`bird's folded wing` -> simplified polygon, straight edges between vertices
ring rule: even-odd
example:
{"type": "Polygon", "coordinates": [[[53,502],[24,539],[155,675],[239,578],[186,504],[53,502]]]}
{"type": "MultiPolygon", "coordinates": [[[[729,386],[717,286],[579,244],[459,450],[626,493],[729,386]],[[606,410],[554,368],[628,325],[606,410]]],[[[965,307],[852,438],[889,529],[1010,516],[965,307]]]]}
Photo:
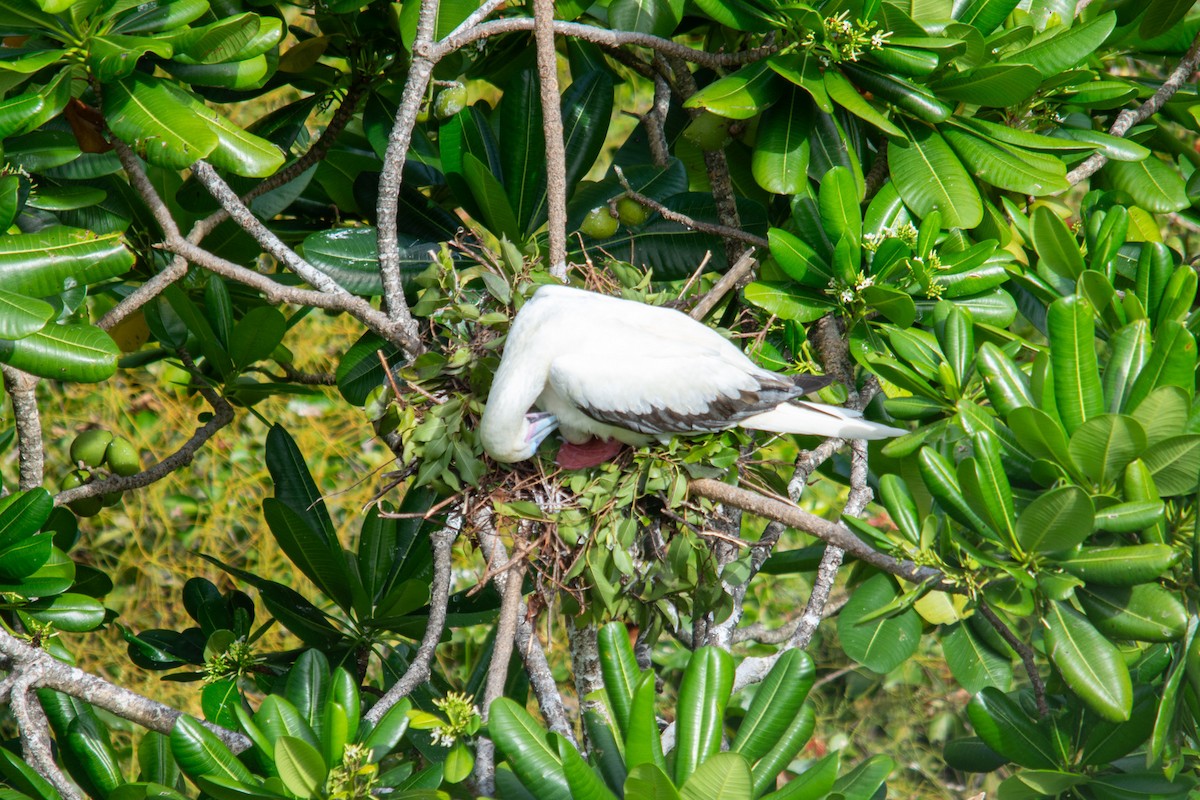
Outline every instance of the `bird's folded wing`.
{"type": "Polygon", "coordinates": [[[717,431],[733,427],[739,420],[777,406],[804,391],[791,382],[763,370],[750,371],[722,357],[720,353],[690,348],[676,348],[666,344],[651,353],[622,352],[618,355],[574,354],[559,356],[552,361],[549,374],[550,386],[592,419],[647,434],[717,431]]]}

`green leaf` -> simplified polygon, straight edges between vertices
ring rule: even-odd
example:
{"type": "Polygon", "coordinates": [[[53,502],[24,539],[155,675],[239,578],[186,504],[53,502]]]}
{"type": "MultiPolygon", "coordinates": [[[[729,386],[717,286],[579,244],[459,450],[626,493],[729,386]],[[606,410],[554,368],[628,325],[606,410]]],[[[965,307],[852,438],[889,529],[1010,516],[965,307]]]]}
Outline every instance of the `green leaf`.
{"type": "Polygon", "coordinates": [[[1004,108],[1020,104],[1033,95],[1041,85],[1042,75],[1033,67],[1023,64],[1008,64],[992,63],[983,65],[972,70],[948,77],[933,84],[932,88],[942,97],[980,106],[1004,108]]]}
{"type": "Polygon", "coordinates": [[[263,501],[263,512],[271,531],[281,548],[295,565],[344,610],[349,610],[351,603],[350,577],[339,547],[335,551],[306,518],[275,498],[268,498],[263,501]]]}
{"type": "MultiPolygon", "coordinates": [[[[616,796],[604,783],[592,768],[585,762],[576,749],[565,737],[557,733],[551,733],[550,737],[561,759],[564,774],[570,787],[572,798],[576,800],[617,800],[616,796]]],[[[460,743],[459,747],[466,751],[465,746],[460,743]]]]}
{"type": "Polygon", "coordinates": [[[1118,723],[1129,719],[1132,706],[1132,688],[1129,673],[1119,651],[1093,627],[1087,619],[1068,605],[1059,601],[1051,601],[1046,618],[1046,632],[1047,654],[1068,685],[1091,709],[1104,718],[1118,723]]]}
{"type": "Polygon", "coordinates": [[[1028,385],[1028,378],[1006,354],[991,342],[985,342],[979,347],[976,363],[978,369],[984,379],[983,383],[989,400],[999,414],[1006,417],[1015,409],[1033,404],[1028,385]]]}
{"type": "Polygon", "coordinates": [[[1149,470],[1162,497],[1171,497],[1193,492],[1197,485],[1197,478],[1200,473],[1200,435],[1189,434],[1166,439],[1147,449],[1142,459],[1149,470]]]}
{"type": "Polygon", "coordinates": [[[762,796],[762,800],[820,800],[827,797],[838,777],[841,751],[834,751],[812,763],[800,774],[786,783],[782,789],[762,796]]]}
{"type": "Polygon", "coordinates": [[[978,637],[965,622],[958,622],[942,629],[939,637],[946,663],[955,679],[964,689],[973,694],[987,687],[993,687],[1005,692],[1012,686],[1013,672],[1011,660],[995,652],[978,637]]]}
{"type": "Polygon", "coordinates": [[[802,323],[812,322],[828,314],[834,307],[827,301],[813,298],[806,293],[801,295],[791,284],[772,282],[756,281],[746,285],[743,291],[746,302],[761,308],[783,320],[790,320],[802,323]]]}
{"type": "Polygon", "coordinates": [[[771,228],[768,232],[771,255],[786,275],[793,280],[811,288],[823,289],[827,286],[832,274],[829,264],[808,244],[790,232],[777,228],[771,228]]]}
{"type": "Polygon", "coordinates": [[[105,101],[106,120],[114,134],[131,146],[136,152],[152,164],[173,169],[185,168],[213,152],[220,145],[220,139],[206,121],[194,114],[189,107],[180,105],[177,96],[159,80],[137,73],[106,86],[105,101]]]}
{"type": "MultiPolygon", "coordinates": [[[[725,708],[729,698],[733,680],[733,662],[728,652],[714,647],[703,647],[693,653],[686,668],[680,685],[676,724],[677,745],[674,751],[676,784],[682,784],[707,760],[719,752],[722,738],[725,708]]],[[[747,770],[747,785],[750,778],[747,770]]]]}
{"type": "Polygon", "coordinates": [[[1072,459],[1086,475],[1102,487],[1112,485],[1123,473],[1127,464],[1142,453],[1147,444],[1146,434],[1142,426],[1132,417],[1121,415],[1103,414],[1089,419],[1077,428],[1070,438],[1069,452],[1072,459]]]}
{"type": "Polygon", "coordinates": [[[643,671],[638,667],[626,628],[622,623],[614,621],[603,625],[597,635],[601,670],[612,716],[622,737],[628,737],[630,710],[633,704],[635,691],[643,676],[643,671]]]}
{"type": "Polygon", "coordinates": [[[910,608],[890,617],[877,616],[865,622],[860,622],[878,609],[896,600],[899,594],[891,577],[883,574],[876,574],[862,583],[854,592],[838,617],[838,631],[841,644],[847,655],[877,673],[885,674],[899,666],[915,652],[920,641],[921,621],[919,615],[910,608]]]}
{"type": "Polygon", "coordinates": [[[53,296],[81,284],[90,285],[123,274],[134,265],[134,255],[125,245],[119,233],[98,236],[90,231],[55,225],[33,233],[10,234],[0,238],[0,284],[8,291],[35,297],[53,296]]]}
{"type": "Polygon", "coordinates": [[[252,786],[258,785],[258,781],[221,741],[217,736],[192,717],[183,714],[176,721],[170,733],[171,750],[180,768],[189,778],[206,777],[221,777],[252,786]]]}
{"type": "Polygon", "coordinates": [[[1186,15],[1193,5],[1192,0],[1150,0],[1138,31],[1138,36],[1143,39],[1152,39],[1166,33],[1176,26],[1186,15]]]}
{"type": "Polygon", "coordinates": [[[631,770],[642,764],[652,763],[666,770],[667,764],[664,756],[655,707],[656,693],[656,677],[652,671],[646,669],[636,685],[629,715],[628,728],[624,735],[625,743],[625,766],[631,770]]]}
{"type": "Polygon", "coordinates": [[[1016,538],[1026,552],[1053,552],[1067,550],[1087,539],[1093,531],[1094,510],[1092,500],[1085,491],[1075,486],[1062,486],[1040,495],[1021,512],[1016,521],[1016,538]]]}
{"type": "Polygon", "coordinates": [[[1061,564],[1069,572],[1087,582],[1111,586],[1129,586],[1155,580],[1179,561],[1181,554],[1166,544],[1144,544],[1130,546],[1083,548],[1073,554],[1061,564]]]}
{"type": "Polygon", "coordinates": [[[491,704],[488,725],[489,735],[527,789],[540,800],[571,800],[572,795],[558,753],[547,743],[546,733],[521,706],[508,698],[500,697],[491,704]]]}
{"type": "Polygon", "coordinates": [[[1090,585],[1076,589],[1076,597],[1084,611],[1098,631],[1113,639],[1149,642],[1172,642],[1181,639],[1186,632],[1188,619],[1187,609],[1174,593],[1155,583],[1144,583],[1129,587],[1109,587],[1101,585],[1090,585]]]}
{"type": "Polygon", "coordinates": [[[1126,399],[1125,411],[1136,411],[1140,403],[1156,388],[1172,385],[1182,387],[1190,396],[1194,391],[1194,377],[1197,361],[1197,347],[1195,338],[1187,328],[1175,320],[1166,320],[1154,331],[1153,344],[1149,357],[1135,379],[1126,399]]]}
{"type": "Polygon", "coordinates": [[[88,48],[86,59],[89,68],[99,81],[107,83],[130,74],[134,71],[140,58],[149,53],[164,59],[172,58],[174,51],[170,43],[158,39],[110,33],[106,35],[98,35],[87,38],[88,48]]]}
{"type": "Polygon", "coordinates": [[[707,759],[689,776],[680,789],[681,800],[740,800],[751,797],[752,781],[750,769],[745,757],[739,754],[730,752],[718,752],[707,759]]]}
{"type": "Polygon", "coordinates": [[[1076,296],[1055,300],[1049,307],[1047,319],[1056,408],[1068,433],[1073,434],[1087,419],[1104,413],[1095,347],[1095,332],[1093,311],[1089,303],[1076,296]]]}
{"type": "Polygon", "coordinates": [[[324,785],[328,773],[321,755],[314,747],[302,739],[289,736],[280,736],[274,742],[274,762],[279,772],[279,776],[287,790],[298,797],[313,797],[324,785]]]}
{"type": "Polygon", "coordinates": [[[680,796],[673,783],[664,771],[658,766],[652,763],[643,763],[630,770],[624,785],[624,797],[628,800],[680,800],[680,796]]]}
{"type": "Polygon", "coordinates": [[[874,126],[891,137],[904,137],[903,131],[893,123],[880,111],[863,97],[839,70],[830,69],[823,72],[824,90],[830,99],[856,116],[874,126]]]}
{"type": "Polygon", "coordinates": [[[85,382],[98,382],[113,376],[120,352],[115,342],[103,331],[89,324],[48,325],[40,331],[15,341],[0,340],[0,361],[23,371],[54,380],[85,382]]]}
{"type": "MultiPolygon", "coordinates": [[[[544,211],[546,187],[546,151],[543,130],[539,83],[536,73],[531,67],[515,75],[508,84],[499,108],[500,154],[506,196],[521,231],[531,230],[535,225],[538,208],[544,211]]],[[[467,166],[467,176],[486,215],[489,209],[480,197],[471,176],[471,170],[467,166]]]]}
{"type": "Polygon", "coordinates": [[[792,718],[791,722],[766,753],[754,763],[751,770],[754,783],[754,794],[759,797],[770,786],[774,785],[780,773],[791,764],[810,739],[817,723],[812,704],[805,703],[797,714],[792,718]]]}
{"type": "Polygon", "coordinates": [[[281,342],[287,329],[287,321],[279,310],[270,306],[260,306],[249,310],[241,320],[234,326],[229,343],[229,354],[236,369],[241,370],[254,363],[268,358],[281,342]]]}
{"type": "Polygon", "coordinates": [[[811,658],[801,650],[789,650],[782,655],[759,686],[729,749],[743,755],[752,763],[764,755],[791,725],[812,686],[815,671],[811,658]]]}
{"type": "Polygon", "coordinates": [[[798,52],[771,55],[764,61],[773,71],[806,92],[821,111],[831,115],[834,109],[827,92],[827,82],[823,77],[823,69],[819,62],[817,53],[806,50],[798,52]]]}
{"type": "Polygon", "coordinates": [[[845,167],[837,166],[829,170],[821,179],[818,194],[818,203],[823,224],[830,239],[836,242],[847,237],[851,248],[859,248],[862,237],[862,213],[859,207],[859,199],[855,182],[849,170],[845,167]]]}
{"type": "Polygon", "coordinates": [[[471,153],[464,153],[462,157],[463,173],[473,196],[480,208],[483,219],[491,232],[497,236],[506,236],[511,241],[517,242],[522,241],[521,230],[515,211],[506,195],[504,187],[483,162],[471,153]]]}
{"type": "Polygon", "coordinates": [[[767,191],[779,194],[795,194],[806,184],[810,150],[809,135],[811,128],[811,103],[798,91],[793,89],[785,92],[785,99],[765,111],[759,124],[757,137],[751,159],[751,170],[757,184],[767,191]]]}
{"type": "Polygon", "coordinates": [[[1040,263],[1056,274],[1073,281],[1079,278],[1085,267],[1078,243],[1061,218],[1048,206],[1039,206],[1034,212],[1031,219],[1032,242],[1038,254],[1040,263]]]}
{"type": "Polygon", "coordinates": [[[19,339],[42,329],[55,315],[55,310],[51,305],[43,301],[6,291],[0,290],[0,339],[19,339]]]}
{"type": "Polygon", "coordinates": [[[918,216],[923,218],[935,211],[940,212],[945,228],[975,228],[983,219],[982,201],[971,177],[941,135],[932,127],[912,124],[902,120],[901,125],[909,138],[905,141],[893,140],[888,149],[889,165],[898,190],[906,205],[918,216]]]}
{"type": "Polygon", "coordinates": [[[22,609],[39,622],[53,624],[55,628],[62,631],[82,633],[96,629],[104,622],[106,611],[103,605],[98,600],[81,594],[66,593],[53,597],[43,597],[22,609]]]}
{"type": "Polygon", "coordinates": [[[1074,66],[1096,51],[1112,31],[1116,23],[1116,16],[1112,11],[1081,25],[1069,27],[1065,24],[1042,35],[1032,44],[1007,56],[1003,61],[1030,64],[1045,77],[1052,77],[1074,66]]]}
{"type": "Polygon", "coordinates": [[[973,26],[986,36],[992,33],[1018,5],[1019,0],[969,0],[956,5],[954,16],[958,21],[973,26]]]}
{"type": "Polygon", "coordinates": [[[849,79],[861,89],[868,91],[877,98],[903,109],[924,122],[932,124],[942,122],[950,117],[953,109],[933,94],[925,87],[898,76],[861,64],[843,61],[839,66],[849,79]]]}
{"type": "Polygon", "coordinates": [[[981,180],[998,188],[1037,196],[1065,191],[1069,188],[1063,162],[1056,158],[1027,150],[1021,150],[987,140],[967,132],[947,127],[942,134],[967,168],[981,180]]]}
{"type": "Polygon", "coordinates": [[[305,463],[303,456],[291,435],[281,425],[273,425],[267,435],[266,463],[275,488],[275,498],[304,520],[308,527],[321,538],[321,544],[326,554],[342,554],[337,535],[323,497],[317,488],[305,463]]]}
{"type": "Polygon", "coordinates": [[[129,34],[146,33],[173,30],[200,18],[209,7],[207,0],[150,0],[117,15],[112,29],[116,32],[129,34]]]}
{"type": "Polygon", "coordinates": [[[670,36],[680,19],[667,0],[613,0],[608,7],[608,19],[609,27],[614,30],[637,32],[660,36],[670,36]]]}
{"type": "Polygon", "coordinates": [[[1110,160],[1103,167],[1102,172],[1114,189],[1126,193],[1139,206],[1154,213],[1166,213],[1180,211],[1190,206],[1184,180],[1176,168],[1169,166],[1154,155],[1143,160],[1134,162],[1110,160]]]}
{"type": "Polygon", "coordinates": [[[1040,769],[1051,769],[1058,766],[1055,751],[1041,725],[1026,716],[1019,705],[997,689],[989,687],[983,689],[973,697],[967,708],[968,715],[976,733],[986,745],[1006,759],[1025,767],[1040,769]]]}
{"type": "Polygon", "coordinates": [[[845,800],[872,800],[880,790],[887,778],[895,769],[895,762],[891,757],[884,755],[874,755],[857,765],[847,773],[836,780],[832,789],[831,796],[845,798],[845,800]]]}
{"type": "Polygon", "coordinates": [[[684,108],[704,108],[721,116],[734,119],[748,119],[756,115],[774,102],[778,96],[778,77],[765,62],[757,62],[743,67],[727,76],[720,78],[689,97],[684,104],[684,108]]]}

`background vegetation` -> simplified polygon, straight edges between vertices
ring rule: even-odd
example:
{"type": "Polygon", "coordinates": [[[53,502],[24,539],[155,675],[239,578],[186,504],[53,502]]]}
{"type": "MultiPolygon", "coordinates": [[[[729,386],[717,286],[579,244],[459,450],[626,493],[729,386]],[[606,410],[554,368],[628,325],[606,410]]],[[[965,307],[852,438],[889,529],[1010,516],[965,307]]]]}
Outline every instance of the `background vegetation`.
{"type": "Polygon", "coordinates": [[[0,781],[6,798],[463,796],[791,798],[913,796],[1172,798],[1194,794],[1200,665],[1196,581],[1200,416],[1196,412],[1195,217],[1200,19],[1182,2],[682,0],[278,4],[229,0],[1,0],[0,361],[8,402],[0,522],[0,781]],[[882,446],[729,432],[640,449],[592,470],[556,470],[551,455],[508,469],[487,460],[474,432],[510,319],[539,284],[560,281],[680,309],[724,330],[769,368],[834,375],[823,396],[912,431],[882,446]]]}

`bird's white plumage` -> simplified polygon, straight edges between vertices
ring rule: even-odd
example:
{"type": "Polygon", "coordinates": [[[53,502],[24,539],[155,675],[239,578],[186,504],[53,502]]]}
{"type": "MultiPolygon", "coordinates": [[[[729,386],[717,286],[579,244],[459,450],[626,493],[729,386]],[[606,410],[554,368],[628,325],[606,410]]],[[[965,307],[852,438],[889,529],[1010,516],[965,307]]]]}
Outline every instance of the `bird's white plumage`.
{"type": "Polygon", "coordinates": [[[642,445],[652,436],[727,429],[738,425],[772,431],[858,438],[884,438],[904,431],[861,419],[856,413],[835,407],[787,402],[803,391],[788,378],[758,367],[719,333],[679,312],[562,286],[543,286],[520,310],[510,331],[481,424],[481,438],[486,451],[500,462],[530,458],[538,443],[531,440],[525,415],[535,406],[556,416],[561,434],[570,442],[579,443],[596,436],[642,445]]]}

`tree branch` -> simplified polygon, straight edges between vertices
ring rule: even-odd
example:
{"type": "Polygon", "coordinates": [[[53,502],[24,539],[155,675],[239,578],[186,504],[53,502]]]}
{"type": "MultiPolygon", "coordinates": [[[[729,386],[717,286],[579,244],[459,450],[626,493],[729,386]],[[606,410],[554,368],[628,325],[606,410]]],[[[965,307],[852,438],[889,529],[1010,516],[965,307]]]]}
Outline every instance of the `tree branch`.
{"type": "Polygon", "coordinates": [[[1021,640],[990,607],[988,603],[980,595],[976,608],[999,634],[1019,655],[1027,675],[1035,692],[1035,700],[1040,716],[1046,717],[1050,712],[1046,697],[1046,690],[1037,668],[1033,649],[1021,640]]]}
{"type": "Polygon", "coordinates": [[[59,769],[52,752],[50,732],[47,718],[32,689],[43,673],[45,667],[40,661],[28,666],[21,674],[15,675],[7,688],[10,707],[18,728],[24,759],[40,775],[48,781],[65,800],[82,800],[75,787],[59,769]]]}
{"type": "Polygon", "coordinates": [[[557,75],[557,58],[554,39],[554,0],[533,0],[534,31],[542,110],[546,160],[549,252],[548,257],[548,273],[565,282],[567,245],[566,230],[566,175],[564,135],[557,75]]]}
{"type": "MultiPolygon", "coordinates": [[[[156,732],[169,734],[176,719],[183,715],[180,711],[152,700],[53,658],[49,654],[18,639],[0,625],[0,652],[11,660],[10,668],[14,674],[33,671],[28,686],[50,688],[64,693],[156,732]]],[[[251,741],[241,734],[207,722],[201,722],[236,753],[251,747],[251,741]]]]}
{"type": "Polygon", "coordinates": [[[402,676],[364,715],[364,719],[376,724],[387,711],[430,677],[432,660],[445,628],[451,582],[452,548],[461,527],[462,517],[456,515],[445,527],[430,536],[433,553],[433,578],[430,590],[430,609],[425,633],[415,656],[402,676]]]}
{"type": "MultiPolygon", "coordinates": [[[[1122,110],[1108,132],[1112,135],[1122,137],[1135,125],[1143,121],[1159,111],[1192,75],[1200,64],[1200,33],[1198,33],[1186,53],[1175,68],[1154,94],[1136,109],[1122,110]]],[[[1101,153],[1097,152],[1087,158],[1068,173],[1066,177],[1072,186],[1092,176],[1107,163],[1108,157],[1101,153]]]]}
{"type": "Polygon", "coordinates": [[[754,235],[735,227],[696,220],[689,216],[672,210],[657,201],[638,192],[631,187],[619,167],[614,167],[614,171],[626,195],[641,204],[659,213],[663,218],[680,224],[697,231],[713,234],[727,240],[732,239],[761,248],[769,248],[769,241],[765,238],[754,235]]]}
{"type": "Polygon", "coordinates": [[[41,486],[44,479],[44,449],[39,410],[35,394],[37,378],[7,365],[0,365],[0,372],[3,376],[3,383],[12,403],[17,438],[19,469],[18,487],[23,491],[41,486]]]}

